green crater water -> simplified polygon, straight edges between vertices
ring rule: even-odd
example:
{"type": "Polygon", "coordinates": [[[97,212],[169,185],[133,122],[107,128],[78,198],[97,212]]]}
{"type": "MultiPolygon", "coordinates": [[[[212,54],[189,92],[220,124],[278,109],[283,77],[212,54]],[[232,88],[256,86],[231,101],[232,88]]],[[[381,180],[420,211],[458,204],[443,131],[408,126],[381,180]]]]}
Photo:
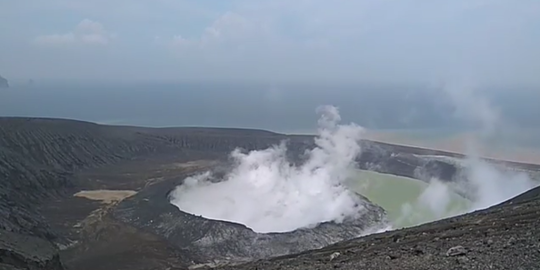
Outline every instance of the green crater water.
{"type": "Polygon", "coordinates": [[[470,201],[453,192],[451,188],[440,182],[436,182],[429,184],[415,179],[367,171],[355,171],[356,177],[351,178],[348,183],[349,188],[366,197],[374,203],[381,206],[387,211],[388,217],[395,229],[413,226],[460,214],[466,212],[470,206],[470,201]]]}

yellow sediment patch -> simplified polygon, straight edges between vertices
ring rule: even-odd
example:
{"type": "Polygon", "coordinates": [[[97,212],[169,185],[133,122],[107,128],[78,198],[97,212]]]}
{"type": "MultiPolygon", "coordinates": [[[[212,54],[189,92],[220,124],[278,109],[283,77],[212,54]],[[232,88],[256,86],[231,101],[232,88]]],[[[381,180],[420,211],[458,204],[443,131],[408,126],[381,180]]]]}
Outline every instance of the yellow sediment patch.
{"type": "Polygon", "coordinates": [[[120,201],[134,195],[138,192],[131,190],[88,190],[86,191],[81,191],[72,195],[76,197],[80,197],[92,200],[101,201],[107,204],[120,201]]]}
{"type": "Polygon", "coordinates": [[[206,160],[194,160],[196,161],[192,161],[181,163],[175,163],[171,165],[172,168],[185,169],[198,168],[212,165],[216,163],[216,161],[206,160]]]}

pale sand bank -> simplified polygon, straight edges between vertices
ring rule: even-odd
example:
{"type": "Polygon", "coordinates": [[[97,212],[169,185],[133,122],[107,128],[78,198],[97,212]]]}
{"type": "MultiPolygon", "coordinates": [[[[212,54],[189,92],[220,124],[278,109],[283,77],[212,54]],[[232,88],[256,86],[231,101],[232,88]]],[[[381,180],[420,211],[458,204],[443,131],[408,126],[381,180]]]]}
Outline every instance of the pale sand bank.
{"type": "Polygon", "coordinates": [[[134,195],[138,192],[131,190],[89,190],[85,191],[80,191],[72,196],[85,198],[91,200],[101,201],[104,203],[111,203],[120,201],[134,195]]]}
{"type": "MultiPolygon", "coordinates": [[[[428,139],[412,138],[406,135],[400,134],[396,132],[378,131],[367,131],[364,137],[365,139],[374,141],[407,146],[424,148],[462,154],[469,154],[469,146],[471,141],[475,141],[475,135],[470,133],[460,133],[434,139],[428,139]]],[[[479,155],[483,157],[501,160],[518,162],[536,164],[540,164],[540,149],[514,147],[497,144],[495,145],[487,145],[477,144],[476,147],[479,155]]]]}

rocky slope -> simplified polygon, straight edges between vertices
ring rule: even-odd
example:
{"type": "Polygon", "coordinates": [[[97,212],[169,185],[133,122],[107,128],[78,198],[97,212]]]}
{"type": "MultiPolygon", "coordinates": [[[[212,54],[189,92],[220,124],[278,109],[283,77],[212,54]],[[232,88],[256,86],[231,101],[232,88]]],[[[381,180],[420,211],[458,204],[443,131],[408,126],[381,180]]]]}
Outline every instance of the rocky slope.
{"type": "MultiPolygon", "coordinates": [[[[84,188],[133,187],[145,194],[160,186],[135,178],[144,174],[144,166],[159,168],[164,160],[186,161],[201,160],[223,160],[233,148],[258,149],[264,148],[288,138],[291,152],[298,153],[312,146],[312,138],[305,136],[286,136],[266,131],[235,129],[183,128],[152,129],[148,128],[104,126],[80,121],[34,118],[0,118],[0,266],[25,269],[64,269],[58,255],[58,247],[64,247],[74,240],[66,235],[87,216],[75,220],[67,226],[67,220],[79,216],[83,211],[77,207],[88,207],[88,215],[102,208],[81,199],[71,205],[72,194],[84,188]],[[132,164],[133,172],[128,174],[119,171],[122,164],[132,164]],[[99,177],[93,177],[100,172],[107,172],[99,177]]],[[[96,261],[95,255],[116,263],[112,268],[127,267],[128,262],[115,262],[119,257],[113,258],[106,254],[99,255],[106,243],[112,250],[148,244],[148,249],[131,251],[135,260],[150,253],[164,261],[173,256],[178,257],[179,247],[165,243],[159,233],[141,225],[136,212],[146,209],[137,207],[145,202],[140,195],[107,209],[100,217],[99,224],[92,225],[92,233],[84,232],[97,252],[81,261],[81,266],[96,261]],[[112,238],[122,242],[129,238],[136,242],[113,243],[112,238]],[[131,214],[125,212],[132,208],[131,214]]],[[[427,161],[412,154],[445,155],[441,152],[368,142],[363,142],[364,152],[358,159],[359,167],[424,179],[434,176],[450,181],[455,175],[455,166],[439,161],[427,161]]],[[[90,249],[86,246],[72,252],[68,261],[76,261],[81,251],[90,249]]],[[[164,178],[161,168],[157,173],[169,186],[177,180],[164,178]]],[[[518,165],[532,170],[534,165],[518,165]]],[[[147,257],[144,262],[153,261],[147,257]]],[[[146,266],[138,263],[137,267],[146,266]]]]}
{"type": "MultiPolygon", "coordinates": [[[[7,238],[10,232],[21,236],[22,246],[32,246],[32,239],[36,238],[51,242],[62,243],[64,238],[50,229],[37,207],[40,202],[53,198],[60,198],[67,195],[81,183],[77,183],[75,174],[80,171],[141,157],[151,157],[158,154],[163,155],[176,154],[194,158],[201,154],[197,151],[182,150],[186,148],[201,146],[214,149],[217,153],[230,150],[230,143],[219,144],[226,139],[213,135],[217,140],[206,142],[200,139],[199,134],[206,131],[189,130],[182,136],[169,136],[170,130],[157,131],[127,127],[107,127],[94,124],[67,120],[16,118],[1,118],[0,123],[0,223],[0,239],[7,238]]],[[[53,246],[40,245],[38,250],[26,252],[50,253],[55,251],[53,246]]],[[[27,262],[28,266],[35,263],[55,265],[60,265],[59,262],[32,261],[27,262]]],[[[15,251],[7,248],[1,249],[7,253],[0,252],[0,257],[15,251]]],[[[258,144],[258,141],[247,143],[247,147],[258,144]]],[[[234,137],[234,130],[231,137],[241,141],[242,136],[234,137]]],[[[11,261],[2,257],[1,262],[11,261]]],[[[58,257],[51,257],[52,261],[58,257]]]]}
{"type": "Polygon", "coordinates": [[[220,269],[298,270],[303,269],[342,269],[346,270],[367,269],[379,270],[426,269],[540,269],[540,205],[540,187],[539,187],[492,208],[411,228],[372,235],[342,242],[317,250],[265,260],[258,261],[235,267],[225,267],[220,269]]]}
{"type": "Polygon", "coordinates": [[[63,267],[56,249],[51,242],[40,238],[11,232],[3,229],[0,233],[0,269],[26,269],[39,270],[37,269],[49,270],[62,269],[63,267]]]}

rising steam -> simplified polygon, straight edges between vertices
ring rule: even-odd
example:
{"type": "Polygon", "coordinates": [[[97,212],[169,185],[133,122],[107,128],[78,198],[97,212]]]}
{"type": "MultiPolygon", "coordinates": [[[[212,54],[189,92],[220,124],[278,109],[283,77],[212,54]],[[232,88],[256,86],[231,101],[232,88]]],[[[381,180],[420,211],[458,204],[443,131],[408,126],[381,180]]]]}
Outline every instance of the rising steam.
{"type": "Polygon", "coordinates": [[[351,170],[355,165],[354,161],[361,149],[359,143],[363,129],[355,124],[339,125],[341,118],[337,108],[332,106],[323,106],[316,111],[320,114],[318,135],[315,139],[316,147],[307,153],[307,161],[300,166],[296,166],[287,161],[286,154],[287,149],[285,143],[264,150],[242,153],[239,149],[232,152],[231,156],[237,164],[221,182],[213,183],[209,181],[211,176],[209,172],[185,179],[184,184],[178,187],[172,194],[172,203],[183,211],[212,219],[230,221],[244,224],[257,232],[285,232],[327,221],[342,222],[345,217],[357,217],[364,208],[361,200],[350,191],[343,184],[350,175],[351,170]]]}
{"type": "Polygon", "coordinates": [[[467,180],[463,186],[468,187],[467,191],[472,199],[471,210],[483,209],[500,203],[520,194],[538,185],[538,183],[532,181],[526,173],[509,170],[505,170],[487,162],[474,157],[465,160],[465,169],[467,180]]]}
{"type": "MultiPolygon", "coordinates": [[[[219,183],[211,182],[212,174],[208,172],[187,178],[172,194],[171,202],[183,211],[211,219],[230,221],[243,224],[258,232],[286,232],[328,221],[342,222],[346,217],[359,217],[364,210],[363,201],[343,185],[353,177],[356,156],[361,152],[359,142],[363,129],[355,124],[339,125],[340,116],[336,107],[324,106],[318,109],[320,116],[318,134],[315,140],[316,147],[307,153],[307,160],[301,165],[297,166],[290,163],[286,157],[287,148],[285,143],[263,150],[246,153],[236,150],[230,154],[236,165],[219,183]]],[[[456,159],[445,157],[446,162],[453,161],[462,173],[453,181],[449,183],[433,178],[420,195],[412,201],[401,205],[401,216],[394,220],[396,227],[402,224],[415,225],[489,207],[507,200],[538,185],[527,174],[501,168],[485,161],[477,154],[476,147],[479,142],[477,139],[465,142],[469,150],[467,159],[456,159]],[[466,205],[456,201],[456,192],[469,200],[466,205]]],[[[470,91],[456,92],[462,89],[445,89],[456,108],[456,116],[473,125],[482,137],[488,136],[502,128],[499,114],[485,99],[470,91]]]]}
{"type": "Polygon", "coordinates": [[[465,178],[455,183],[461,183],[460,187],[467,190],[464,191],[472,200],[471,210],[477,210],[489,207],[507,200],[538,185],[527,174],[506,169],[487,162],[481,158],[477,148],[483,144],[482,139],[488,137],[496,135],[497,130],[504,129],[504,120],[498,109],[471,87],[462,87],[457,89],[449,88],[446,89],[456,107],[457,116],[470,123],[474,124],[479,134],[467,142],[467,158],[463,160],[462,166],[464,167],[465,178]]]}
{"type": "MultiPolygon", "coordinates": [[[[523,172],[519,172],[490,163],[481,158],[478,152],[479,144],[482,144],[482,138],[496,135],[496,131],[505,128],[499,110],[491,105],[487,99],[476,92],[474,88],[463,84],[458,87],[451,85],[444,88],[444,92],[455,107],[455,116],[474,127],[475,135],[465,142],[467,151],[467,158],[460,160],[454,159],[455,164],[462,169],[462,174],[450,184],[446,184],[437,179],[432,179],[428,187],[418,199],[419,203],[430,208],[433,214],[439,219],[453,215],[487,208],[507,200],[537,186],[540,184],[532,180],[529,175],[523,172]],[[468,207],[457,212],[449,213],[447,209],[450,203],[449,194],[455,190],[471,200],[468,207]]],[[[410,215],[408,205],[403,212],[403,216],[410,215]]]]}

